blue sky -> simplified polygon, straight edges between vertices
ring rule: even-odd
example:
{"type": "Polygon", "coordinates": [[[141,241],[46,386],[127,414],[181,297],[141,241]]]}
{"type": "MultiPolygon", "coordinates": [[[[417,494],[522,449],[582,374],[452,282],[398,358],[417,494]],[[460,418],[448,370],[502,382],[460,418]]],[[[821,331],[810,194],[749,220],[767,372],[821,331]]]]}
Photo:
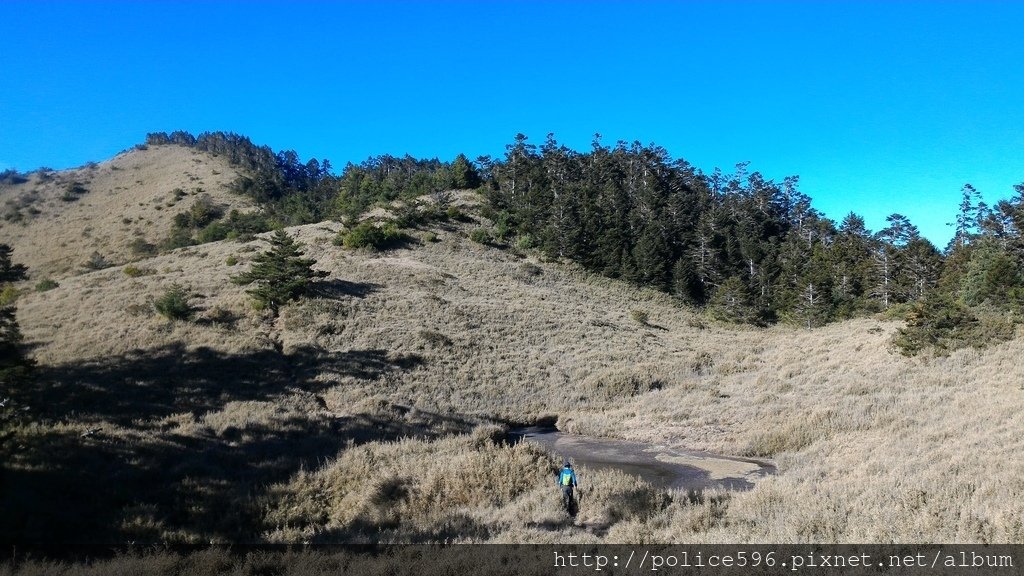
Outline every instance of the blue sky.
{"type": "Polygon", "coordinates": [[[457,153],[499,155],[519,131],[539,145],[550,131],[563,143],[584,151],[597,131],[608,145],[620,140],[659,144],[706,172],[749,160],[751,169],[777,180],[796,173],[818,209],[837,221],[851,210],[863,215],[875,231],[893,211],[908,215],[941,249],[948,240],[962,185],[970,181],[990,202],[1010,196],[1024,172],[1024,2],[772,2],[409,1],[403,2],[114,2],[0,1],[4,32],[0,54],[0,168],[70,167],[112,156],[155,131],[234,131],[277,149],[294,149],[303,157],[329,158],[336,167],[383,153],[452,159],[457,153]]]}

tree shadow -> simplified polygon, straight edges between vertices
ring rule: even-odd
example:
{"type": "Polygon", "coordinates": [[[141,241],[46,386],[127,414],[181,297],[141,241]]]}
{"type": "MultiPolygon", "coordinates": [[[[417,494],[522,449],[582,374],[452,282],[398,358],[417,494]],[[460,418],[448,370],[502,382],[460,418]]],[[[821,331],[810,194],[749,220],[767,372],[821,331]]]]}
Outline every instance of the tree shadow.
{"type": "Polygon", "coordinates": [[[264,400],[294,390],[318,392],[330,384],[313,381],[313,377],[321,373],[372,380],[393,372],[414,368],[424,361],[417,355],[395,356],[381,350],[356,350],[333,354],[313,346],[300,347],[283,354],[273,350],[258,350],[235,355],[206,348],[189,349],[181,344],[172,344],[153,350],[130,353],[96,361],[37,367],[34,383],[15,392],[22,404],[34,406],[45,416],[56,420],[71,418],[80,421],[108,421],[124,426],[185,412],[199,413],[217,409],[232,401],[264,400]]]}
{"type": "Polygon", "coordinates": [[[0,424],[0,543],[99,544],[166,541],[191,542],[197,537],[232,542],[255,542],[262,528],[260,506],[274,483],[283,482],[300,469],[314,469],[346,447],[376,440],[388,441],[406,437],[430,437],[470,428],[472,423],[421,412],[410,418],[400,408],[341,417],[316,409],[305,415],[301,408],[284,409],[274,401],[316,394],[329,385],[312,380],[322,372],[371,380],[418,366],[423,360],[417,356],[391,355],[382,350],[357,350],[332,355],[313,347],[300,347],[285,355],[269,349],[236,354],[175,344],[94,361],[39,367],[33,376],[11,391],[11,407],[32,409],[0,424]],[[253,406],[257,417],[228,413],[229,424],[217,430],[204,417],[221,412],[229,402],[266,401],[270,406],[253,406]],[[83,436],[84,428],[100,430],[83,436]]]}
{"type": "Polygon", "coordinates": [[[363,298],[381,289],[381,285],[373,283],[352,282],[339,279],[330,279],[332,280],[321,281],[314,284],[311,289],[312,295],[330,299],[340,299],[346,297],[352,297],[363,298]]]}
{"type": "Polygon", "coordinates": [[[135,437],[101,433],[85,439],[72,432],[51,432],[25,439],[15,454],[2,449],[7,460],[0,471],[0,541],[4,545],[57,546],[65,545],[122,546],[127,543],[191,543],[226,542],[243,544],[259,542],[266,528],[265,507],[273,497],[274,484],[286,482],[300,469],[314,470],[346,448],[372,441],[393,441],[409,437],[432,438],[448,432],[427,420],[405,423],[383,415],[365,413],[343,418],[297,415],[268,424],[249,424],[238,432],[219,435],[211,431],[186,436],[170,434],[135,437]]]}

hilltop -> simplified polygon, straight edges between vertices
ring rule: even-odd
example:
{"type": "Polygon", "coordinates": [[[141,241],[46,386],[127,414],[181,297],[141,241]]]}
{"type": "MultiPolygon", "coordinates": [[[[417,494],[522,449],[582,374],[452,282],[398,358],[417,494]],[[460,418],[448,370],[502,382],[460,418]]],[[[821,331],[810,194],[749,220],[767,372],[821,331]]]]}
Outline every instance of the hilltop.
{"type": "Polygon", "coordinates": [[[229,191],[241,173],[224,158],[178,146],[142,146],[128,150],[109,160],[65,171],[42,169],[0,184],[0,242],[12,246],[20,259],[29,265],[34,278],[61,277],[104,264],[122,264],[151,254],[172,232],[174,215],[186,210],[199,198],[206,197],[214,205],[245,212],[255,210],[254,202],[229,191]],[[103,262],[90,262],[96,254],[103,262]]]}
{"type": "MultiPolygon", "coordinates": [[[[75,268],[94,249],[122,259],[135,230],[118,218],[154,223],[142,231],[150,242],[171,226],[167,194],[193,177],[217,202],[248,210],[246,200],[227,191],[233,173],[216,158],[181,147],[162,146],[127,153],[97,167],[51,176],[64,183],[92,173],[91,191],[76,202],[53,201],[24,224],[5,224],[0,241],[12,241],[17,261],[60,279],[58,288],[21,295],[17,314],[38,369],[33,384],[9,392],[2,447],[5,477],[3,539],[169,543],[437,541],[496,542],[918,542],[1022,542],[1024,466],[1016,456],[1023,448],[1022,339],[945,356],[902,357],[889,348],[898,323],[872,316],[809,329],[785,325],[757,328],[717,323],[668,294],[595,275],[576,264],[497,241],[473,241],[474,231],[493,227],[475,191],[453,193],[454,217],[406,226],[406,243],[382,252],[345,249],[332,241],[352,224],[330,221],[287,228],[327,275],[314,296],[284,307],[279,316],[254,309],[243,288],[230,283],[266,245],[261,239],[220,241],[172,250],[99,270],[75,268]],[[620,473],[580,470],[588,498],[575,523],[559,511],[551,480],[555,458],[530,445],[505,443],[509,427],[552,421],[563,431],[772,460],[779,470],[747,492],[667,493],[620,473]],[[194,321],[172,323],[154,311],[152,302],[174,284],[185,286],[198,312],[194,321]],[[132,191],[113,183],[136,164],[153,186],[132,191]],[[36,245],[43,238],[68,238],[70,254],[36,245]],[[81,247],[70,244],[87,225],[95,227],[81,247]],[[36,235],[30,243],[13,229],[36,235]]],[[[399,210],[383,208],[374,216],[386,219],[399,210]]]]}

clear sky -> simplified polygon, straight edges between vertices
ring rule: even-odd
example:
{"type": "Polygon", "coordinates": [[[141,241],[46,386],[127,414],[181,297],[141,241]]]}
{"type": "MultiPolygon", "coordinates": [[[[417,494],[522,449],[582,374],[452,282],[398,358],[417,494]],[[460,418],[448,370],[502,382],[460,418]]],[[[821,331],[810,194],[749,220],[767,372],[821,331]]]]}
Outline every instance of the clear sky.
{"type": "Polygon", "coordinates": [[[539,145],[550,131],[568,146],[585,151],[596,131],[609,146],[619,140],[658,144],[708,173],[717,166],[729,173],[738,161],[776,181],[796,173],[818,209],[837,221],[851,210],[863,215],[875,231],[893,211],[905,214],[941,248],[948,242],[962,184],[970,181],[990,202],[1010,196],[1024,171],[1024,2],[748,1],[744,2],[442,1],[369,2],[87,1],[1,0],[0,5],[0,169],[65,168],[108,158],[156,131],[234,131],[275,149],[294,149],[303,157],[329,158],[336,167],[384,153],[451,160],[457,153],[500,155],[519,131],[539,145]]]}

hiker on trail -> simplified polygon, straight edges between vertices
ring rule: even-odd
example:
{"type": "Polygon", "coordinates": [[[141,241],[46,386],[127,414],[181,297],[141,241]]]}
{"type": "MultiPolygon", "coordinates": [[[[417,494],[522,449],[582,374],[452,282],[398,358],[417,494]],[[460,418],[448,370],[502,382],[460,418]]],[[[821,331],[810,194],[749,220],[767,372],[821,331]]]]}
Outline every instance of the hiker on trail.
{"type": "Polygon", "coordinates": [[[562,492],[562,500],[566,510],[572,513],[573,497],[573,491],[577,484],[577,478],[570,462],[566,461],[563,468],[558,475],[558,483],[562,492]]]}

